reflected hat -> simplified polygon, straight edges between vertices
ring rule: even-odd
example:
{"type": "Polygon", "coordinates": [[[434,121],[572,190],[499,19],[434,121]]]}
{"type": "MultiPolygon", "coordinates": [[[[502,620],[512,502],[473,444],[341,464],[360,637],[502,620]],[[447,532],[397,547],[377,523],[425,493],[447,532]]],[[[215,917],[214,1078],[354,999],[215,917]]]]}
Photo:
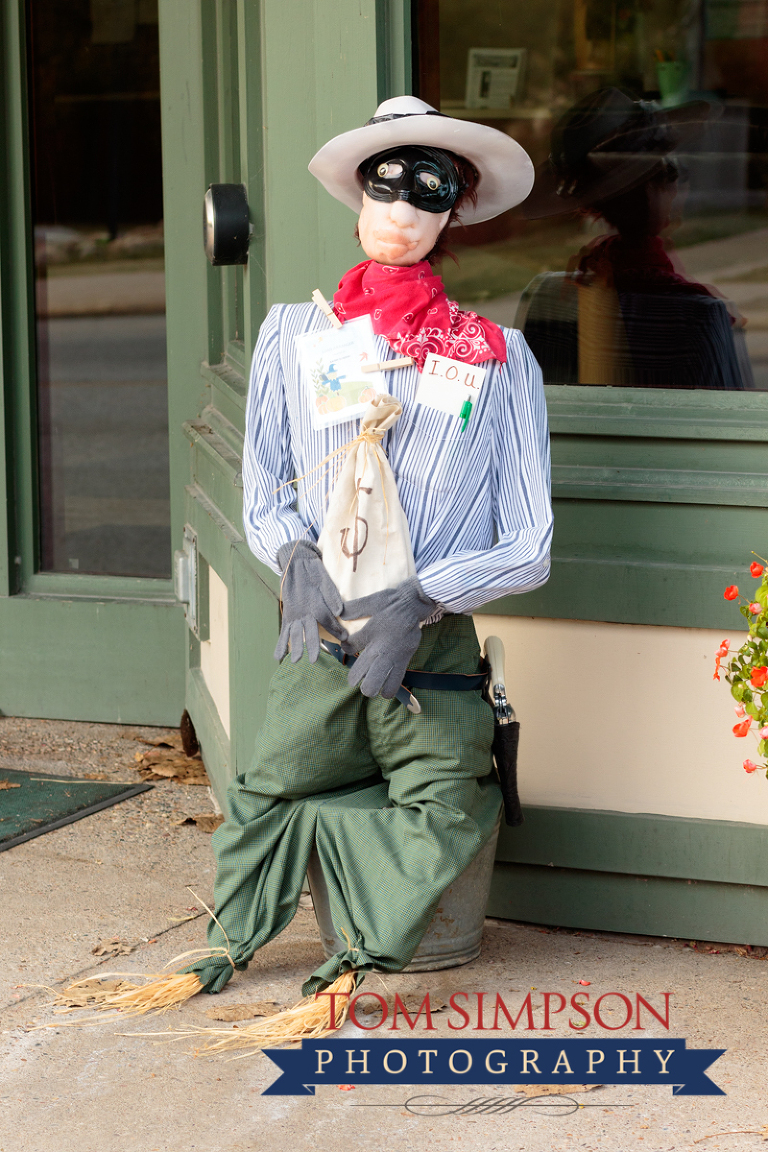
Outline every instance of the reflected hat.
{"type": "Polygon", "coordinates": [[[616,88],[609,87],[590,94],[572,107],[552,129],[550,157],[537,167],[534,188],[522,211],[528,220],[570,212],[589,207],[631,189],[659,172],[673,150],[699,132],[707,121],[716,115],[716,109],[706,101],[696,101],[666,109],[645,101],[634,101],[616,88]]]}
{"type": "Polygon", "coordinates": [[[404,145],[420,145],[447,150],[468,160],[479,173],[476,205],[467,200],[459,210],[457,223],[466,225],[488,220],[513,207],[525,199],[533,186],[534,170],[528,154],[512,137],[488,126],[445,116],[421,100],[411,96],[402,96],[387,100],[379,105],[373,118],[363,126],[334,137],[317,152],[309,164],[309,170],[332,195],[357,213],[361,211],[363,187],[357,168],[367,159],[385,150],[404,145]]]}

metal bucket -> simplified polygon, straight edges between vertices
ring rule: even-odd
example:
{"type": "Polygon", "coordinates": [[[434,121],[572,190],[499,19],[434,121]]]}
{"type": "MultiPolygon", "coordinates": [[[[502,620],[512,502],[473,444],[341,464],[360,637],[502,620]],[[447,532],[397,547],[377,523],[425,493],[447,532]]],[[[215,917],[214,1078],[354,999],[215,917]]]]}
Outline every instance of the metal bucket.
{"type": "MultiPolygon", "coordinates": [[[[500,823],[500,817],[489,839],[469,866],[443,894],[434,916],[411,962],[403,971],[408,972],[429,971],[463,965],[475,959],[480,953],[485,914],[488,901],[500,823]]],[[[332,923],[327,889],[316,848],[312,848],[307,875],[325,956],[329,958],[347,946],[337,934],[332,923]]]]}

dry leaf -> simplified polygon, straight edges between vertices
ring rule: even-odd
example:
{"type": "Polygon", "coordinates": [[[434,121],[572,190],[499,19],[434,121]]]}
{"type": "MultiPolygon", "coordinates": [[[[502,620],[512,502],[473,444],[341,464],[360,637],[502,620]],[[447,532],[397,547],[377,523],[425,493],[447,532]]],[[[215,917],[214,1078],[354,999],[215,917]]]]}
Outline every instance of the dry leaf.
{"type": "Polygon", "coordinates": [[[248,1004],[238,1004],[213,1008],[205,1010],[204,1015],[209,1018],[216,1021],[232,1022],[261,1017],[268,1017],[276,1014],[280,1011],[280,1007],[275,1001],[261,1001],[248,1004]]]}
{"type": "Polygon", "coordinates": [[[156,748],[161,747],[170,747],[178,750],[182,750],[182,740],[180,734],[174,733],[169,734],[169,735],[153,739],[149,739],[139,736],[133,737],[136,741],[156,748]]]}
{"type": "MultiPolygon", "coordinates": [[[[427,994],[427,989],[423,988],[414,992],[408,992],[400,995],[400,1002],[410,1014],[418,1013],[427,994]]],[[[371,1015],[382,1011],[381,1002],[372,998],[354,1005],[356,1014],[371,1015]]],[[[435,1014],[448,1008],[448,1004],[437,994],[430,992],[429,996],[430,1012],[435,1014]]],[[[386,996],[386,1001],[389,1017],[393,1014],[395,1005],[394,994],[386,996]]]]}
{"type": "Polygon", "coordinates": [[[101,942],[91,949],[92,954],[98,956],[114,956],[131,954],[135,947],[117,938],[112,938],[111,940],[101,942]]]}
{"type": "Polygon", "coordinates": [[[0,790],[6,790],[13,789],[22,787],[20,783],[13,783],[6,779],[0,781],[0,790]]]}
{"type": "Polygon", "coordinates": [[[426,995],[429,994],[429,999],[430,1009],[433,1014],[447,1009],[448,1005],[439,994],[423,986],[414,990],[405,994],[400,997],[401,1001],[409,1012],[417,1012],[421,1006],[426,995]]]}
{"type": "Polygon", "coordinates": [[[210,781],[207,775],[204,764],[199,754],[192,757],[186,756],[180,747],[172,746],[165,741],[141,741],[151,744],[151,751],[135,754],[135,767],[144,781],[152,781],[168,779],[188,785],[210,786],[210,781]]]}
{"type": "Polygon", "coordinates": [[[517,1093],[521,1093],[528,1097],[532,1097],[542,1095],[570,1095],[577,1092],[583,1092],[593,1090],[602,1086],[597,1084],[583,1085],[543,1085],[529,1084],[514,1086],[513,1091],[517,1093]]]}
{"type": "Polygon", "coordinates": [[[118,979],[112,980],[101,980],[96,978],[81,982],[74,988],[68,989],[66,993],[59,994],[54,1011],[60,1013],[91,1006],[95,1003],[95,994],[101,992],[118,992],[124,987],[129,988],[133,987],[130,982],[118,979]]]}
{"type": "Polygon", "coordinates": [[[194,825],[201,831],[206,833],[211,834],[224,822],[224,815],[213,813],[203,813],[189,816],[174,822],[177,826],[194,825]]]}

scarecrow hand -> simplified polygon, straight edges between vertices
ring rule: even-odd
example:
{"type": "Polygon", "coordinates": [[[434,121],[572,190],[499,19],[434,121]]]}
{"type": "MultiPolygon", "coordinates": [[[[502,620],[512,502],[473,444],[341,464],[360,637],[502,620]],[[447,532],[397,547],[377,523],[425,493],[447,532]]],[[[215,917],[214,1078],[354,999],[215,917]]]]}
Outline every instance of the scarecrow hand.
{"type": "Polygon", "coordinates": [[[347,632],[337,619],[343,608],[342,598],[330,576],[324,567],[319,549],[308,539],[288,542],[278,550],[277,559],[283,574],[281,589],[282,607],[282,627],[274,655],[278,661],[283,659],[290,645],[292,663],[297,663],[303,654],[305,642],[308,660],[313,663],[317,660],[320,650],[318,623],[341,641],[347,640],[347,632]]]}
{"type": "Polygon", "coordinates": [[[416,577],[410,577],[395,587],[346,603],[342,615],[345,620],[371,616],[367,623],[342,646],[347,650],[354,650],[360,653],[349,673],[348,680],[351,686],[360,685],[361,692],[369,698],[379,694],[388,699],[393,698],[401,684],[409,663],[421,640],[421,622],[426,619],[438,608],[438,604],[425,593],[416,577]]]}

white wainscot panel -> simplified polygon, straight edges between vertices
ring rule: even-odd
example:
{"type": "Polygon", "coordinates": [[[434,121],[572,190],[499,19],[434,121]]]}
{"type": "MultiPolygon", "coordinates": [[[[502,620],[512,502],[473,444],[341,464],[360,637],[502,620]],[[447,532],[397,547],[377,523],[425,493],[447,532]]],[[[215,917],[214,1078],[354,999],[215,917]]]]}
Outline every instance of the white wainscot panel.
{"type": "MultiPolygon", "coordinates": [[[[735,738],[731,730],[737,719],[727,682],[713,682],[714,654],[726,632],[708,630],[480,615],[474,618],[482,642],[487,635],[498,634],[505,644],[508,694],[521,723],[519,775],[523,803],[670,815],[768,824],[768,782],[762,772],[747,775],[741,765],[746,756],[758,761],[756,737],[735,738]]],[[[732,652],[742,644],[747,633],[729,633],[732,652]]]]}
{"type": "Polygon", "coordinates": [[[229,642],[228,605],[228,588],[211,566],[209,572],[209,639],[200,643],[200,664],[202,675],[216,707],[223,727],[229,738],[230,734],[229,642]]]}

